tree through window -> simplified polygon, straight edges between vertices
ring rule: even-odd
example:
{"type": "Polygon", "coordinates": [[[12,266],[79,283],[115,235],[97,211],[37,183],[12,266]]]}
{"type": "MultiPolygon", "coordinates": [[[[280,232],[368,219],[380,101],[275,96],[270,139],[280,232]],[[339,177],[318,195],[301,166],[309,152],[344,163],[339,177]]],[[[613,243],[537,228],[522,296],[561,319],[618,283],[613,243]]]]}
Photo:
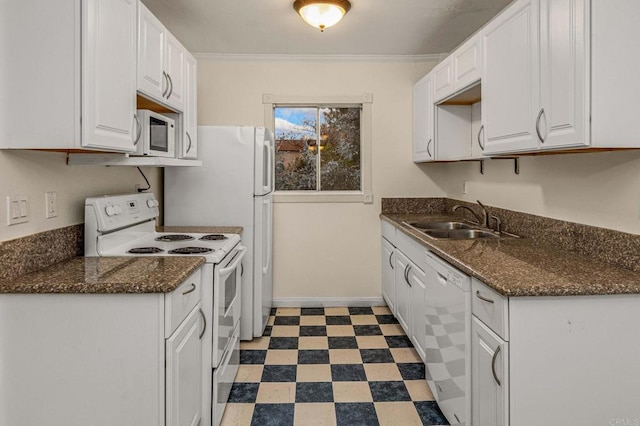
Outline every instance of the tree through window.
{"type": "Polygon", "coordinates": [[[290,106],[276,105],[274,109],[274,125],[276,142],[275,189],[279,191],[361,191],[361,106],[330,106],[321,105],[311,106],[290,106]]]}

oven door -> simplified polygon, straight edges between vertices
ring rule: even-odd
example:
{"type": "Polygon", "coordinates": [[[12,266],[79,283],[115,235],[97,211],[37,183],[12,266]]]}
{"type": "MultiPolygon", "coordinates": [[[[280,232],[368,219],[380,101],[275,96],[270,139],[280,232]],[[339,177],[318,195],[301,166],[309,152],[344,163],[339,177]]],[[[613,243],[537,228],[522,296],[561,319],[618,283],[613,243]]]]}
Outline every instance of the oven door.
{"type": "Polygon", "coordinates": [[[214,329],[212,359],[212,367],[217,368],[222,358],[223,353],[232,337],[235,328],[239,322],[241,310],[241,264],[247,250],[244,246],[238,245],[226,256],[220,264],[215,265],[214,272],[214,286],[213,311],[214,329]]]}

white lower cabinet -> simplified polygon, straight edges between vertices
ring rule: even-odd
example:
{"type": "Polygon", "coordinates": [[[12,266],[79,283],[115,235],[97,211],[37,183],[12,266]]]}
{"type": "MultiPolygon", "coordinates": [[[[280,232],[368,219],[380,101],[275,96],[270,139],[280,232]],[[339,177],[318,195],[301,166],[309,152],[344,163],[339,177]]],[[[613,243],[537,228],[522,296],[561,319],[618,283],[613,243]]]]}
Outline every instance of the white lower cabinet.
{"type": "Polygon", "coordinates": [[[166,381],[166,425],[180,426],[185,425],[193,426],[198,425],[202,417],[202,347],[200,337],[202,330],[200,311],[199,307],[193,311],[166,342],[166,362],[167,366],[166,381]]]}
{"type": "Polygon", "coordinates": [[[508,424],[509,393],[508,388],[509,381],[508,372],[508,344],[474,316],[472,320],[472,392],[474,399],[472,406],[472,425],[503,426],[508,424]]]}
{"type": "Polygon", "coordinates": [[[0,425],[41,425],[56,426],[79,425],[106,426],[196,426],[202,419],[202,412],[212,406],[203,408],[202,385],[202,368],[203,345],[201,340],[208,328],[201,310],[201,270],[198,270],[171,293],[123,294],[0,294],[0,369],[2,376],[0,387],[0,425]]]}
{"type": "Polygon", "coordinates": [[[396,251],[394,267],[395,277],[396,317],[402,327],[409,336],[410,333],[410,309],[411,285],[408,276],[408,272],[412,265],[412,263],[400,250],[396,251]]]}
{"type": "Polygon", "coordinates": [[[611,423],[617,419],[634,419],[638,417],[637,380],[640,376],[640,363],[636,360],[640,349],[640,339],[635,338],[632,325],[640,322],[640,294],[539,297],[503,297],[478,281],[472,280],[472,425],[477,426],[534,426],[555,421],[559,424],[570,418],[572,424],[598,425],[611,423]],[[606,392],[593,392],[594,386],[606,392]]]}
{"type": "Polygon", "coordinates": [[[382,296],[393,314],[396,308],[395,299],[395,278],[394,263],[395,247],[387,240],[383,236],[381,243],[381,258],[382,280],[382,296]]]}
{"type": "Polygon", "coordinates": [[[411,284],[410,293],[410,307],[411,315],[410,332],[409,336],[413,344],[415,349],[423,361],[425,361],[426,340],[425,321],[425,289],[426,281],[425,272],[416,267],[411,269],[408,275],[411,284]]]}

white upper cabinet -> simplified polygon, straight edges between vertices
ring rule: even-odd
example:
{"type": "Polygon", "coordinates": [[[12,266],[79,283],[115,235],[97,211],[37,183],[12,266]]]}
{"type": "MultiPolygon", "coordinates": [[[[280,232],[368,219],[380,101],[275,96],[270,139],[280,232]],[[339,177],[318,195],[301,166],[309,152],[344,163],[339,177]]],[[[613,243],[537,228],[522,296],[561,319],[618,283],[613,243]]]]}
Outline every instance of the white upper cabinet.
{"type": "Polygon", "coordinates": [[[164,25],[139,1],[138,30],[138,90],[143,93],[154,98],[162,99],[164,94],[168,89],[168,82],[164,69],[165,59],[166,31],[164,25]]]}
{"type": "Polygon", "coordinates": [[[456,91],[458,91],[480,80],[481,78],[482,66],[481,68],[482,60],[481,52],[482,44],[481,33],[478,32],[459,47],[454,52],[451,56],[452,60],[453,76],[453,85],[456,91]]]}
{"type": "Polygon", "coordinates": [[[453,65],[452,57],[450,56],[441,62],[431,71],[433,88],[433,101],[436,103],[454,93],[455,89],[454,84],[453,68],[452,63],[453,65]]]}
{"type": "Polygon", "coordinates": [[[587,23],[589,22],[589,8],[585,6],[585,0],[540,0],[540,77],[541,99],[536,122],[536,126],[542,148],[556,148],[590,145],[589,124],[589,60],[589,36],[587,23]]]}
{"type": "Polygon", "coordinates": [[[432,92],[432,85],[431,74],[428,74],[417,82],[413,88],[413,162],[425,162],[435,160],[434,127],[434,104],[432,92]]]}
{"type": "Polygon", "coordinates": [[[185,106],[185,63],[188,52],[180,43],[151,12],[143,3],[139,2],[138,25],[138,83],[137,88],[140,93],[153,100],[168,106],[175,111],[182,112],[185,106]]]}
{"type": "Polygon", "coordinates": [[[536,150],[538,146],[538,138],[536,134],[535,120],[537,111],[536,107],[539,103],[539,84],[538,67],[539,59],[538,36],[538,0],[518,0],[505,10],[482,30],[482,50],[483,56],[482,91],[483,153],[494,153],[526,151],[536,150]]]}
{"type": "Polygon", "coordinates": [[[190,54],[186,52],[185,65],[185,79],[184,83],[185,91],[185,104],[183,116],[183,128],[182,141],[180,151],[180,157],[194,159],[198,158],[197,133],[197,60],[190,54]]]}
{"type": "Polygon", "coordinates": [[[166,103],[175,109],[180,111],[184,111],[185,99],[185,68],[187,51],[182,45],[171,33],[167,33],[166,64],[165,68],[169,83],[169,89],[166,95],[166,103]]]}
{"type": "Polygon", "coordinates": [[[83,69],[82,100],[82,146],[87,147],[131,151],[135,149],[134,140],[138,129],[135,121],[136,105],[135,89],[136,85],[136,11],[137,4],[135,0],[88,0],[82,9],[84,22],[82,52],[83,69]]]}
{"type": "Polygon", "coordinates": [[[53,2],[0,2],[0,25],[7,40],[12,40],[17,45],[3,49],[3,74],[11,84],[0,84],[0,148],[29,149],[96,149],[108,151],[130,152],[135,150],[134,137],[137,132],[135,115],[136,105],[136,0],[60,0],[53,2]]]}

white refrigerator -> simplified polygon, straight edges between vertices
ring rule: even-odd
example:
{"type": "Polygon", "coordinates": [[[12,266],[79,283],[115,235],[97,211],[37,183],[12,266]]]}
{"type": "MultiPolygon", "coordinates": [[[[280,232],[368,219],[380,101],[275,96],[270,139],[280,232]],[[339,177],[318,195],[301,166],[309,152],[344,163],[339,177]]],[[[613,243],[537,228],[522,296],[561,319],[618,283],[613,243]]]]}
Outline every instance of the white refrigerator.
{"type": "Polygon", "coordinates": [[[203,161],[202,167],[182,167],[164,168],[164,221],[166,225],[215,226],[243,226],[242,242],[248,249],[242,268],[242,305],[240,325],[240,338],[245,341],[262,335],[266,326],[272,305],[273,293],[273,236],[274,142],[273,135],[268,129],[257,127],[198,126],[198,143],[199,159],[203,161]]]}

